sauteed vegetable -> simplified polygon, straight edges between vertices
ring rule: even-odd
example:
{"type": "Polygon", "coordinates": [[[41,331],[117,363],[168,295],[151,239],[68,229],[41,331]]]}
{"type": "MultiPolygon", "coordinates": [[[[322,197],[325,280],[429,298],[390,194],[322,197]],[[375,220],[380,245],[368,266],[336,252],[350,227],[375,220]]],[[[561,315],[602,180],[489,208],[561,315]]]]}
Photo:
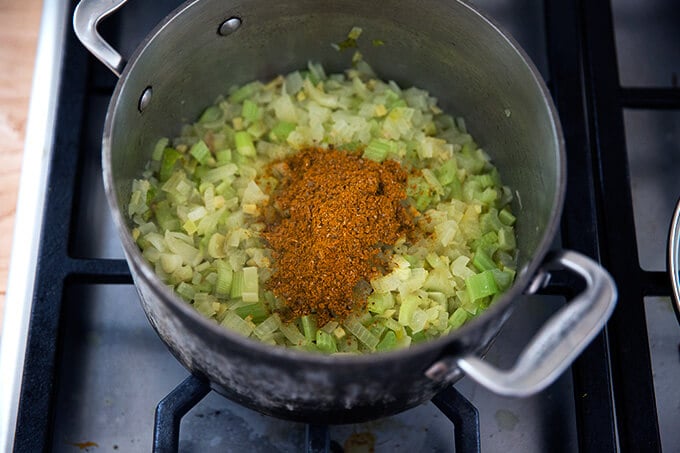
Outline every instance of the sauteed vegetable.
{"type": "Polygon", "coordinates": [[[352,69],[328,76],[321,65],[310,63],[307,68],[263,83],[256,81],[235,88],[204,111],[196,123],[184,126],[178,138],[158,140],[143,178],[134,181],[128,209],[135,240],[161,279],[199,312],[235,332],[267,343],[327,353],[357,353],[389,350],[444,335],[480,313],[512,284],[515,274],[516,248],[510,189],[502,184],[498,171],[468,133],[463,119],[445,114],[426,91],[379,80],[366,62],[357,59],[352,69]]]}

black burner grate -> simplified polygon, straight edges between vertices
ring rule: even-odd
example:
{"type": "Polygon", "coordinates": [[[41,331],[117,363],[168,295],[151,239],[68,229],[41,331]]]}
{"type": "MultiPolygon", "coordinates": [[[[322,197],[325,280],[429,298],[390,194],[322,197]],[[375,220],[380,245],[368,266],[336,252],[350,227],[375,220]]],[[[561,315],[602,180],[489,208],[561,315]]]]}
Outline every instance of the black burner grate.
{"type": "MultiPolygon", "coordinates": [[[[189,376],[161,401],[157,406],[154,429],[153,449],[154,453],[179,452],[180,426],[181,419],[189,410],[200,402],[211,390],[209,383],[195,376],[189,376]]],[[[456,453],[481,453],[478,410],[453,387],[449,387],[434,397],[433,402],[454,425],[454,444],[456,453]]],[[[332,451],[329,427],[324,425],[307,424],[305,431],[305,453],[327,453],[332,451]]]]}

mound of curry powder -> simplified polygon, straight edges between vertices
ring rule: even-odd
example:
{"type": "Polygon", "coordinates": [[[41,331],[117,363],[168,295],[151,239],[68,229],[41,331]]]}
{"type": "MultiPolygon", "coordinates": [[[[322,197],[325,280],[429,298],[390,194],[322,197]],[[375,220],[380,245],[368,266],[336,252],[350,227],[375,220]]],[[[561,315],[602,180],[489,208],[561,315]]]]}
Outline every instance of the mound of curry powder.
{"type": "Polygon", "coordinates": [[[362,158],[357,154],[335,149],[311,148],[305,149],[274,165],[273,169],[281,179],[281,183],[274,193],[265,214],[267,226],[264,236],[273,251],[274,271],[267,284],[268,289],[285,302],[287,309],[283,314],[288,319],[314,314],[320,326],[332,319],[342,321],[353,311],[364,307],[370,286],[368,282],[388,267],[389,253],[384,253],[399,239],[414,230],[414,213],[406,201],[407,174],[398,162],[387,160],[382,163],[362,158]]]}

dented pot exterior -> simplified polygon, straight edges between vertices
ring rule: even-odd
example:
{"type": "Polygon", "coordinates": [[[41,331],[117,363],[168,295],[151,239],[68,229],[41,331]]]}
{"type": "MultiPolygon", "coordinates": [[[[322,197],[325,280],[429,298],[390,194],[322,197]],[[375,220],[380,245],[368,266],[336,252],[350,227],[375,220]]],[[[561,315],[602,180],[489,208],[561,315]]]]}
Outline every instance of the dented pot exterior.
{"type": "Polygon", "coordinates": [[[204,0],[185,3],[152,31],[133,55],[122,74],[108,109],[103,142],[103,165],[106,190],[127,259],[149,321],[179,361],[192,372],[209,380],[217,391],[246,406],[277,417],[316,423],[347,423],[371,419],[399,412],[426,401],[459,376],[450,373],[445,381],[433,381],[425,376],[425,370],[438,359],[482,352],[489,346],[542,260],[557,229],[564,193],[564,159],[563,142],[556,114],[540,76],[517,45],[474,9],[462,2],[429,0],[414,2],[387,0],[379,3],[349,0],[333,1],[204,0]],[[353,25],[364,29],[359,48],[380,77],[397,81],[402,86],[416,85],[429,90],[449,113],[464,116],[473,136],[493,158],[505,181],[519,193],[513,207],[518,217],[517,230],[520,253],[518,279],[508,293],[482,315],[447,337],[400,351],[362,356],[325,356],[272,347],[231,333],[204,318],[172,293],[156,277],[132,240],[126,214],[132,178],[139,177],[158,137],[175,135],[181,123],[194,120],[203,108],[231,86],[255,79],[264,79],[305,66],[308,60],[322,62],[329,73],[348,68],[353,52],[336,52],[329,44],[342,40],[353,25]],[[219,33],[221,24],[233,17],[241,18],[241,26],[224,36],[219,33]],[[385,46],[371,47],[371,39],[383,39],[385,46]]]}

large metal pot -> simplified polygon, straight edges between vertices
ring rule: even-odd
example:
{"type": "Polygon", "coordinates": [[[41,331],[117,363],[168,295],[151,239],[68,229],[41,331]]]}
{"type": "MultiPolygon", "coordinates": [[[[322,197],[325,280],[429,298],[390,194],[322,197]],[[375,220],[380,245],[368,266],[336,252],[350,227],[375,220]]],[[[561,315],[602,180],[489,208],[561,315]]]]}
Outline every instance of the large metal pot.
{"type": "Polygon", "coordinates": [[[108,109],[103,141],[103,163],[106,192],[128,261],[149,321],[180,362],[195,374],[208,378],[216,390],[242,404],[271,415],[309,422],[354,422],[392,414],[422,403],[465,373],[497,393],[519,396],[531,394],[547,386],[567,367],[604,325],[615,305],[616,289],[609,274],[590,259],[573,252],[562,252],[543,262],[558,227],[565,189],[564,146],[557,115],[543,81],[518,45],[472,7],[460,1],[424,0],[419,1],[303,0],[204,0],[187,2],[156,27],[127,62],[96,33],[97,22],[123,4],[123,0],[82,0],[73,19],[78,36],[88,49],[120,77],[108,109]],[[348,66],[351,55],[331,49],[330,43],[339,41],[353,25],[363,27],[367,42],[376,37],[387,43],[381,47],[366,46],[360,50],[382,78],[429,89],[449,112],[465,116],[469,128],[500,169],[506,183],[518,191],[514,207],[516,213],[520,268],[515,285],[485,313],[446,337],[405,350],[362,356],[328,356],[276,348],[236,335],[207,320],[169,291],[146,263],[131,236],[124,209],[129,199],[132,179],[139,176],[158,137],[175,135],[181,123],[192,119],[231,85],[288,72],[304,66],[309,60],[322,62],[328,70],[342,70],[348,66]],[[507,319],[519,294],[535,292],[545,281],[545,267],[555,263],[584,276],[587,289],[558,312],[531,341],[511,370],[499,370],[479,358],[507,319]]]}

